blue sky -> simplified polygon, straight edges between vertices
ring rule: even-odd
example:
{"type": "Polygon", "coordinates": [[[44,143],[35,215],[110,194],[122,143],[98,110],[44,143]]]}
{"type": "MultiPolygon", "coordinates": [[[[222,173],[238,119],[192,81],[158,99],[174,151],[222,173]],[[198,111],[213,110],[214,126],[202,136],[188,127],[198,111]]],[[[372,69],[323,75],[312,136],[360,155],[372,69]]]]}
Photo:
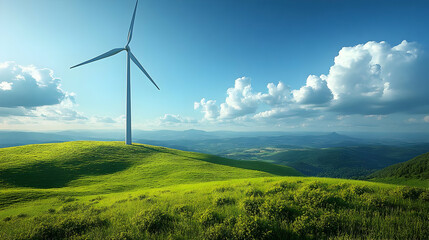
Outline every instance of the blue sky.
{"type": "MultiPolygon", "coordinates": [[[[428,72],[425,68],[429,36],[426,26],[429,21],[429,1],[263,1],[259,0],[231,1],[217,1],[185,0],[179,1],[141,0],[138,7],[131,50],[161,88],[157,91],[136,67],[132,66],[132,102],[133,124],[135,129],[179,129],[196,128],[210,130],[254,130],[305,131],[309,130],[420,131],[429,130],[429,102],[424,93],[428,88],[428,72]],[[343,47],[350,47],[349,51],[339,52],[343,47]],[[337,64],[335,58],[344,59],[337,64]],[[395,56],[393,60],[389,58],[389,53],[395,56]],[[352,58],[354,65],[347,65],[352,58]],[[271,92],[266,88],[271,83],[271,92]]],[[[125,53],[71,70],[69,67],[114,48],[124,47],[135,1],[106,1],[0,0],[0,65],[0,102],[0,129],[40,130],[96,128],[122,128],[125,109],[125,53]],[[33,78],[40,88],[28,87],[33,78]],[[23,75],[29,85],[25,85],[18,75],[23,75]]]]}

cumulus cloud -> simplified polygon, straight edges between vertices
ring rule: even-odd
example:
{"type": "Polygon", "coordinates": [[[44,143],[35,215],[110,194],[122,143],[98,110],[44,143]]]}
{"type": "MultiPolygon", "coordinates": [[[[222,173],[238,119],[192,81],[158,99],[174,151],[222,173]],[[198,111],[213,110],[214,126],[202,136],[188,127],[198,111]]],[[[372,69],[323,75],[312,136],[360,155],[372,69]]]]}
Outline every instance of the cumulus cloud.
{"type": "Polygon", "coordinates": [[[429,123],[429,115],[424,117],[424,121],[429,123]]]}
{"type": "Polygon", "coordinates": [[[246,77],[242,77],[235,80],[234,87],[227,89],[227,96],[224,102],[218,106],[215,100],[207,100],[204,98],[199,102],[194,102],[194,109],[201,109],[204,114],[204,120],[220,120],[241,119],[250,114],[254,114],[262,103],[274,107],[283,105],[290,100],[290,90],[284,83],[280,82],[276,85],[272,82],[267,85],[268,93],[253,92],[250,79],[246,77]]]}
{"type": "Polygon", "coordinates": [[[7,62],[0,65],[0,107],[6,107],[10,108],[17,107],[26,107],[24,108],[58,104],[65,98],[67,93],[60,88],[60,80],[53,76],[53,71],[49,69],[38,69],[33,66],[21,66],[13,62],[7,62]]]}
{"type": "Polygon", "coordinates": [[[268,93],[262,94],[263,93],[258,93],[258,99],[262,100],[265,103],[271,106],[278,106],[282,105],[288,101],[290,100],[290,89],[284,83],[280,82],[276,85],[274,83],[270,83],[267,85],[268,93]]]}
{"type": "Polygon", "coordinates": [[[292,91],[284,83],[280,82],[276,85],[272,82],[267,85],[267,93],[253,92],[250,79],[245,77],[236,79],[233,87],[228,89],[225,101],[218,106],[214,100],[203,99],[195,104],[195,109],[200,109],[204,114],[204,119],[216,120],[245,119],[281,119],[294,117],[313,118],[324,113],[330,112],[339,116],[360,115],[364,117],[373,116],[381,120],[383,116],[396,113],[415,114],[427,113],[429,109],[429,67],[429,59],[418,43],[403,41],[396,46],[391,47],[387,42],[369,42],[350,47],[343,47],[335,58],[334,63],[330,68],[328,74],[319,76],[309,75],[304,86],[292,91]]]}
{"type": "Polygon", "coordinates": [[[75,110],[76,105],[75,100],[75,94],[67,92],[61,89],[61,80],[55,77],[53,71],[49,69],[39,69],[34,66],[23,66],[19,65],[14,62],[5,62],[0,64],[0,117],[8,117],[10,122],[13,117],[15,123],[25,123],[29,121],[33,122],[37,119],[41,120],[64,121],[84,120],[87,119],[83,114],[75,110]]]}
{"type": "Polygon", "coordinates": [[[399,45],[392,47],[387,42],[369,42],[351,47],[345,47],[341,49],[337,57],[335,57],[335,63],[330,69],[326,79],[327,84],[334,97],[331,109],[337,112],[355,114],[388,114],[398,112],[418,112],[428,107],[429,95],[426,93],[429,86],[429,72],[427,66],[429,63],[428,59],[417,43],[411,43],[404,40],[399,45]]]}
{"type": "Polygon", "coordinates": [[[297,103],[304,104],[312,104],[317,105],[324,104],[330,101],[334,97],[331,91],[328,87],[326,79],[328,78],[324,75],[319,76],[311,75],[307,77],[306,85],[302,87],[298,90],[293,90],[292,92],[294,99],[297,103]]]}
{"type": "Polygon", "coordinates": [[[213,120],[218,118],[219,114],[219,108],[216,104],[216,101],[212,100],[205,101],[207,100],[204,98],[199,102],[195,102],[194,105],[194,109],[201,109],[201,113],[202,111],[204,114],[204,119],[209,120],[213,120]]]}
{"type": "Polygon", "coordinates": [[[238,117],[246,115],[255,112],[258,106],[258,100],[259,100],[258,96],[252,93],[252,88],[250,83],[250,79],[245,77],[235,79],[235,84],[233,88],[229,88],[227,91],[227,98],[225,99],[225,103],[220,104],[220,118],[225,119],[229,119],[238,117]]]}

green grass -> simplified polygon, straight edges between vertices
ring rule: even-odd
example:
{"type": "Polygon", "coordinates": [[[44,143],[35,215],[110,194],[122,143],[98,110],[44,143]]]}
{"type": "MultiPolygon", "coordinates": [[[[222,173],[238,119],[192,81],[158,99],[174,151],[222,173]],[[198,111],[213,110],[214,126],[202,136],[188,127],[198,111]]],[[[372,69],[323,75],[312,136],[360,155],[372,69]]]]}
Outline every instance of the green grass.
{"type": "Polygon", "coordinates": [[[369,177],[378,178],[401,178],[412,179],[429,180],[429,153],[425,153],[405,162],[392,165],[378,171],[370,175],[369,177]]]}
{"type": "Polygon", "coordinates": [[[143,145],[126,146],[118,142],[71,142],[56,144],[31,145],[0,150],[0,239],[325,239],[329,238],[340,239],[360,238],[381,239],[423,239],[429,235],[429,190],[422,188],[414,188],[374,182],[325,178],[302,177],[300,173],[291,168],[272,164],[248,161],[236,161],[204,154],[186,152],[165,148],[143,145]]]}

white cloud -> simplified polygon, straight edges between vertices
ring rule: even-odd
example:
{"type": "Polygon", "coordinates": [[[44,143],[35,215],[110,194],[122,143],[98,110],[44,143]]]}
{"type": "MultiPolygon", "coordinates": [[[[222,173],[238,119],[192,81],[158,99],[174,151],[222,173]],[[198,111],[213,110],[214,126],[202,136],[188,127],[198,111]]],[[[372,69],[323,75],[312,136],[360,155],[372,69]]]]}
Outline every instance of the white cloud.
{"type": "Polygon", "coordinates": [[[428,108],[429,95],[426,93],[429,86],[429,72],[426,66],[429,62],[427,57],[416,43],[411,43],[404,41],[392,48],[387,42],[369,42],[351,47],[345,47],[341,49],[337,57],[335,57],[335,64],[331,67],[326,79],[327,85],[332,92],[334,97],[332,104],[331,110],[341,113],[356,114],[386,114],[398,112],[417,112],[428,108]]]}
{"type": "Polygon", "coordinates": [[[204,97],[200,102],[194,102],[194,109],[198,109],[201,108],[201,112],[205,113],[204,118],[206,120],[221,120],[244,119],[250,119],[248,118],[242,118],[248,115],[256,113],[259,106],[263,103],[272,107],[281,106],[290,101],[290,90],[284,83],[280,82],[276,85],[270,82],[267,86],[268,92],[266,93],[256,92],[258,93],[253,92],[250,79],[246,77],[242,77],[235,80],[234,87],[227,89],[227,96],[224,103],[221,103],[219,108],[215,100],[210,100],[206,101],[204,97]]]}
{"type": "Polygon", "coordinates": [[[0,64],[0,107],[5,107],[9,108],[18,107],[23,107],[27,108],[41,106],[58,104],[66,97],[67,93],[60,88],[60,80],[53,76],[53,71],[49,69],[38,69],[33,66],[21,66],[13,62],[8,62],[0,64]]]}
{"type": "Polygon", "coordinates": [[[13,83],[9,82],[6,82],[4,81],[0,83],[0,90],[5,91],[10,91],[12,88],[13,83]]]}
{"type": "Polygon", "coordinates": [[[235,79],[235,84],[233,88],[229,88],[227,91],[227,98],[225,99],[225,103],[220,104],[220,119],[231,119],[249,114],[255,112],[258,106],[259,97],[252,92],[252,88],[250,83],[250,79],[245,77],[235,79]]]}
{"type": "Polygon", "coordinates": [[[258,93],[258,99],[262,100],[262,101],[271,106],[278,106],[284,104],[288,101],[289,101],[290,93],[290,89],[284,83],[280,82],[276,85],[274,83],[270,83],[267,85],[268,93],[264,94],[260,93],[258,93]]]}
{"type": "Polygon", "coordinates": [[[204,114],[204,119],[209,120],[213,120],[218,118],[219,114],[219,108],[216,104],[216,101],[212,100],[205,101],[207,100],[204,98],[199,102],[195,102],[194,104],[194,108],[195,110],[201,108],[201,112],[205,113],[204,114]]]}
{"type": "Polygon", "coordinates": [[[319,105],[324,104],[330,101],[333,97],[332,91],[328,88],[325,75],[321,75],[320,77],[313,75],[307,77],[306,85],[302,87],[298,90],[293,90],[292,92],[294,99],[297,103],[304,104],[310,104],[319,105]]]}
{"type": "Polygon", "coordinates": [[[424,121],[429,123],[429,115],[424,117],[424,121]]]}
{"type": "Polygon", "coordinates": [[[195,103],[195,109],[201,108],[205,119],[221,121],[248,119],[258,120],[267,119],[279,120],[289,118],[316,119],[318,115],[330,112],[336,115],[340,121],[353,115],[360,115],[366,118],[381,120],[387,115],[396,113],[411,114],[420,114],[429,112],[429,67],[429,59],[418,44],[404,40],[396,46],[392,47],[386,42],[369,42],[350,47],[345,47],[340,50],[334,61],[334,65],[330,67],[328,75],[309,75],[305,85],[292,91],[282,82],[276,84],[268,83],[268,93],[253,92],[249,77],[236,78],[234,87],[228,89],[225,101],[218,106],[214,100],[206,101],[204,97],[200,102],[195,103]]]}

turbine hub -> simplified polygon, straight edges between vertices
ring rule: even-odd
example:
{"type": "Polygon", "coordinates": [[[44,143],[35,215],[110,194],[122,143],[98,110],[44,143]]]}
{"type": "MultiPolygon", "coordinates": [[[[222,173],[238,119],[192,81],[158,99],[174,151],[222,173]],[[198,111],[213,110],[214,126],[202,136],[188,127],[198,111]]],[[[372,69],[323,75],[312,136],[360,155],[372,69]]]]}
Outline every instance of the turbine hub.
{"type": "Polygon", "coordinates": [[[124,49],[127,51],[131,50],[130,49],[129,45],[127,44],[124,49]]]}

